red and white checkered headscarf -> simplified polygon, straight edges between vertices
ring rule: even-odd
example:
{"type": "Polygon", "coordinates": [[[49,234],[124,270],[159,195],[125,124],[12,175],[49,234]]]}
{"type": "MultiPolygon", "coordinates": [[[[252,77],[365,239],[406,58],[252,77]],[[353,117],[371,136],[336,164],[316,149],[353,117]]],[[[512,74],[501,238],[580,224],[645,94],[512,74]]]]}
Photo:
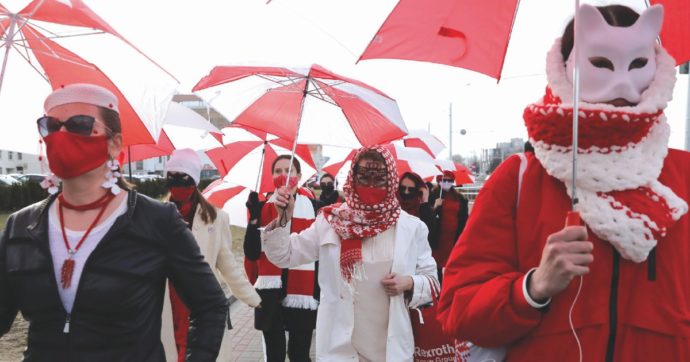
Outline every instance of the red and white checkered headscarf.
{"type": "Polygon", "coordinates": [[[326,220],[334,229],[341,239],[341,248],[340,259],[341,273],[345,281],[349,283],[352,279],[361,277],[362,253],[361,255],[362,242],[365,237],[372,237],[390,228],[397,222],[401,208],[396,196],[398,181],[398,175],[395,161],[391,153],[383,146],[362,147],[353,158],[353,162],[343,189],[346,202],[322,208],[326,220]],[[387,172],[386,185],[387,195],[379,204],[370,205],[362,202],[355,190],[354,179],[355,168],[362,154],[372,150],[383,156],[387,172]]]}

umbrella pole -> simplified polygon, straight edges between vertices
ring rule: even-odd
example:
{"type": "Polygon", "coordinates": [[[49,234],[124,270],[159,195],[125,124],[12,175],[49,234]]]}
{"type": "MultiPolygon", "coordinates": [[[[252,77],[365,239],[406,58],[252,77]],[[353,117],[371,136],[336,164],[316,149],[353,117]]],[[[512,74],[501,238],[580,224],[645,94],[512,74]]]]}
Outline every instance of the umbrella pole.
{"type": "Polygon", "coordinates": [[[132,181],[132,171],[131,152],[131,145],[128,145],[128,163],[129,179],[130,184],[132,181]]]}
{"type": "Polygon", "coordinates": [[[7,34],[6,41],[4,45],[5,47],[5,54],[3,59],[2,68],[0,71],[0,91],[2,88],[2,86],[6,69],[8,59],[10,51],[13,45],[14,36],[14,32],[16,23],[15,15],[10,13],[10,24],[9,29],[6,34],[7,34]]]}
{"type": "MultiPolygon", "coordinates": [[[[286,179],[286,189],[288,186],[291,173],[293,166],[300,129],[305,100],[308,94],[309,85],[311,77],[307,76],[304,90],[303,91],[303,96],[301,102],[295,138],[293,142],[290,161],[289,165],[288,172],[286,179]]],[[[287,220],[286,211],[283,211],[280,216],[279,221],[279,225],[284,228],[287,224],[287,220]]]]}
{"type": "Polygon", "coordinates": [[[578,202],[577,195],[577,185],[576,181],[577,171],[577,157],[579,146],[578,140],[579,128],[579,90],[580,92],[579,81],[580,70],[577,60],[578,49],[577,44],[577,34],[576,29],[578,25],[577,22],[577,11],[579,10],[580,2],[581,1],[577,0],[575,2],[576,11],[575,9],[574,30],[574,39],[573,56],[576,60],[573,72],[573,110],[572,133],[572,165],[571,194],[571,208],[574,212],[575,207],[578,202]]]}
{"type": "Polygon", "coordinates": [[[258,194],[259,190],[259,183],[262,175],[264,160],[268,141],[264,141],[264,146],[262,150],[262,152],[259,170],[256,183],[255,190],[258,194]]]}
{"type": "Polygon", "coordinates": [[[304,108],[305,101],[308,94],[309,85],[310,81],[310,77],[307,75],[305,87],[303,91],[303,96],[301,101],[300,110],[298,117],[298,121],[297,126],[296,133],[291,152],[291,157],[288,172],[288,180],[286,180],[286,188],[288,185],[289,177],[291,173],[293,166],[299,134],[301,126],[301,122],[304,108]]]}

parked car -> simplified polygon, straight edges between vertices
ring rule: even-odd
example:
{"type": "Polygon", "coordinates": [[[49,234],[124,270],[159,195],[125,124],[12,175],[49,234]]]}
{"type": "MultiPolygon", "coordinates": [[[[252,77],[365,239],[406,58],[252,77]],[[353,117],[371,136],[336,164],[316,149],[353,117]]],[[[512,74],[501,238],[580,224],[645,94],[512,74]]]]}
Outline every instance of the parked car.
{"type": "Polygon", "coordinates": [[[19,181],[12,177],[8,175],[0,175],[0,186],[5,186],[12,185],[18,183],[19,183],[19,181]]]}
{"type": "Polygon", "coordinates": [[[23,183],[30,182],[32,182],[41,183],[45,177],[45,175],[39,174],[25,174],[20,176],[17,180],[23,183]]]}
{"type": "Polygon", "coordinates": [[[11,173],[6,175],[9,176],[15,179],[16,180],[17,180],[22,176],[24,175],[20,173],[11,173]]]}

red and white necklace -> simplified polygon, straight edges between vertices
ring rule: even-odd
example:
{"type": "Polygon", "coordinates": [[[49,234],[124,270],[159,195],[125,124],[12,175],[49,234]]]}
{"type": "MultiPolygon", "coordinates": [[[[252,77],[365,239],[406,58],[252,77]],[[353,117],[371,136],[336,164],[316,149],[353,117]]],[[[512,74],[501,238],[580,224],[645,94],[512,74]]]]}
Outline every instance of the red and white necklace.
{"type": "Polygon", "coordinates": [[[61,285],[64,290],[70,287],[75,265],[74,256],[78,251],[93,229],[97,224],[103,215],[108,206],[115,196],[108,191],[104,196],[93,202],[85,205],[74,205],[65,200],[63,194],[58,195],[59,204],[58,208],[61,228],[64,244],[68,252],[68,257],[64,261],[61,270],[61,285]],[[79,211],[86,211],[100,208],[99,212],[96,217],[74,248],[70,246],[65,229],[64,215],[63,208],[79,211]]]}

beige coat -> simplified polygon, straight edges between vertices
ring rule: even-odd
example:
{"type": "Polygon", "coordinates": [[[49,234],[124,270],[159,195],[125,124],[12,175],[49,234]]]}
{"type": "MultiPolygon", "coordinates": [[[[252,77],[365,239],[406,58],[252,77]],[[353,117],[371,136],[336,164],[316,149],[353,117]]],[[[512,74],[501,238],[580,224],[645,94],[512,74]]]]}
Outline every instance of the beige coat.
{"type": "MultiPolygon", "coordinates": [[[[217,209],[217,218],[213,224],[205,224],[200,215],[200,208],[197,208],[193,223],[192,232],[195,237],[203,255],[211,267],[220,283],[225,283],[239,300],[253,307],[258,306],[262,300],[248,280],[243,265],[237,262],[231,250],[232,239],[228,214],[221,210],[217,209]]],[[[164,346],[167,362],[177,362],[177,351],[174,338],[171,304],[167,291],[163,309],[161,338],[164,346]]],[[[229,361],[232,349],[228,335],[228,329],[226,331],[217,361],[229,361]]]]}

